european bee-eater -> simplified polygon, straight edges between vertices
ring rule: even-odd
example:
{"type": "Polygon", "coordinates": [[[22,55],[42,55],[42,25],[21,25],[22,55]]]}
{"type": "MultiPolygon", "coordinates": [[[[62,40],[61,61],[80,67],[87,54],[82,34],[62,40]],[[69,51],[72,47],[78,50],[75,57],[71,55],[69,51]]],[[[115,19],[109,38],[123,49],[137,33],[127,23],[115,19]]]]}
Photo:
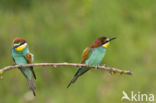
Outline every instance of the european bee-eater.
{"type": "MultiPolygon", "coordinates": [[[[17,65],[32,64],[33,60],[33,53],[32,55],[29,51],[29,48],[27,43],[25,39],[21,38],[17,38],[14,40],[13,41],[12,56],[14,61],[17,65]]],[[[33,67],[27,67],[23,68],[19,68],[22,73],[23,73],[26,78],[28,82],[29,88],[30,89],[33,91],[34,96],[36,95],[35,92],[36,87],[34,81],[35,78],[36,80],[36,76],[35,73],[33,69],[33,67]]]]}
{"type": "MultiPolygon", "coordinates": [[[[112,38],[100,37],[96,39],[96,41],[83,51],[82,56],[81,64],[82,62],[82,64],[86,64],[88,66],[98,66],[104,57],[106,52],[106,48],[109,46],[110,42],[110,41],[115,39],[115,37],[112,38]]],[[[87,72],[89,69],[90,68],[84,67],[79,67],[76,73],[71,81],[68,85],[67,88],[70,87],[71,84],[75,82],[78,78],[80,76],[87,72]]]]}

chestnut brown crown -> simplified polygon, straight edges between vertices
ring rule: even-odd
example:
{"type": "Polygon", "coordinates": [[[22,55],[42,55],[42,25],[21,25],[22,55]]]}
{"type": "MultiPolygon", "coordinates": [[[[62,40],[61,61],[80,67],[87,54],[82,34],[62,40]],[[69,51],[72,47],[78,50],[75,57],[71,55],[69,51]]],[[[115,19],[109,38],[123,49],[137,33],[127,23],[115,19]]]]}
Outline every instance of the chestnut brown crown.
{"type": "Polygon", "coordinates": [[[13,40],[13,44],[18,43],[28,42],[23,38],[19,38],[21,37],[17,38],[13,40]]]}
{"type": "Polygon", "coordinates": [[[103,45],[103,44],[107,39],[107,37],[99,37],[99,39],[98,37],[94,43],[90,45],[91,48],[95,48],[103,45]]]}

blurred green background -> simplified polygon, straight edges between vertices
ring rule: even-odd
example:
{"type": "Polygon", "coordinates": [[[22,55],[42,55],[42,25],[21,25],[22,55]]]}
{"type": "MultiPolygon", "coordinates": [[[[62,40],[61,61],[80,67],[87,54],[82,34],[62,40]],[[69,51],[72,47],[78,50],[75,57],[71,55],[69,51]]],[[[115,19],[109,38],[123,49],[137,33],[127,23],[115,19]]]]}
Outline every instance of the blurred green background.
{"type": "MultiPolygon", "coordinates": [[[[30,50],[35,56],[35,63],[42,62],[67,62],[80,63],[81,59],[81,54],[84,48],[88,46],[95,41],[96,38],[101,36],[114,37],[118,38],[112,42],[107,51],[107,53],[102,63],[108,66],[116,67],[121,69],[133,71],[134,75],[130,76],[117,74],[112,76],[107,72],[100,70],[92,70],[87,73],[68,89],[66,87],[69,82],[72,78],[77,68],[71,67],[59,67],[55,68],[47,67],[35,67],[35,70],[37,77],[36,83],[37,87],[36,91],[37,95],[34,99],[30,90],[28,90],[27,83],[24,77],[18,69],[16,69],[9,71],[4,74],[4,78],[0,80],[0,103],[121,103],[122,91],[126,91],[129,95],[131,91],[145,93],[151,93],[156,94],[156,54],[156,50],[155,46],[156,42],[156,4],[155,0],[81,0],[0,0],[0,68],[13,64],[11,56],[12,40],[16,37],[23,37],[28,41],[30,50]]],[[[124,103],[129,103],[128,101],[124,101],[124,103]]]]}

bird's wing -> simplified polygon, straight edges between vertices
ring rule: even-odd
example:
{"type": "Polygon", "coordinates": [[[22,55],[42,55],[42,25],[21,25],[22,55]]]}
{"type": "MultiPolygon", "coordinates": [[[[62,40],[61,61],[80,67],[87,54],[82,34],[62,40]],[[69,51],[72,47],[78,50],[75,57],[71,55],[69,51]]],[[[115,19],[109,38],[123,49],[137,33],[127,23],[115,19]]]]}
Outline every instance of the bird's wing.
{"type": "MultiPolygon", "coordinates": [[[[34,58],[32,57],[34,57],[33,54],[28,52],[25,57],[28,63],[31,64],[32,64],[34,58]]],[[[35,79],[36,79],[36,77],[35,73],[33,69],[33,67],[31,67],[32,72],[35,79]]]]}
{"type": "Polygon", "coordinates": [[[15,64],[15,60],[12,55],[12,58],[15,64]]]}
{"type": "Polygon", "coordinates": [[[81,63],[84,63],[86,59],[87,59],[89,55],[92,51],[92,48],[88,48],[90,47],[86,48],[85,48],[82,54],[82,58],[81,63]]]}
{"type": "Polygon", "coordinates": [[[26,56],[26,58],[29,64],[32,64],[33,59],[31,53],[27,53],[26,56]]]}

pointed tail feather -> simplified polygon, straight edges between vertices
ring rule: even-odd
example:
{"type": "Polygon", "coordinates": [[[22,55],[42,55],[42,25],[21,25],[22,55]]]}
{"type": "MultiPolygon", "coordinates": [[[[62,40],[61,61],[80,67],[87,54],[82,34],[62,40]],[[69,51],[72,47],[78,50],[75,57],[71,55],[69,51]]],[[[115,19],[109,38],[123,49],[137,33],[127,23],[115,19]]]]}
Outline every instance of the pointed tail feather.
{"type": "Polygon", "coordinates": [[[75,75],[77,76],[74,76],[73,78],[68,85],[67,88],[69,88],[71,84],[75,82],[78,78],[80,76],[75,75]]]}
{"type": "Polygon", "coordinates": [[[36,79],[36,75],[33,69],[33,67],[31,67],[31,70],[33,74],[34,79],[36,79]]]}
{"type": "Polygon", "coordinates": [[[75,74],[73,78],[69,84],[68,84],[67,88],[69,88],[72,83],[76,82],[76,81],[78,78],[80,76],[87,72],[89,69],[87,68],[80,67],[76,73],[75,74]]]}
{"type": "Polygon", "coordinates": [[[36,86],[33,79],[29,80],[27,78],[28,81],[29,89],[32,90],[34,96],[36,96],[35,90],[36,88],[36,86]]]}
{"type": "Polygon", "coordinates": [[[71,84],[75,82],[78,78],[79,76],[79,72],[81,68],[79,68],[77,72],[75,74],[73,78],[68,85],[67,88],[69,88],[71,84]]]}
{"type": "Polygon", "coordinates": [[[35,91],[32,91],[34,96],[36,96],[36,95],[35,91]]]}

